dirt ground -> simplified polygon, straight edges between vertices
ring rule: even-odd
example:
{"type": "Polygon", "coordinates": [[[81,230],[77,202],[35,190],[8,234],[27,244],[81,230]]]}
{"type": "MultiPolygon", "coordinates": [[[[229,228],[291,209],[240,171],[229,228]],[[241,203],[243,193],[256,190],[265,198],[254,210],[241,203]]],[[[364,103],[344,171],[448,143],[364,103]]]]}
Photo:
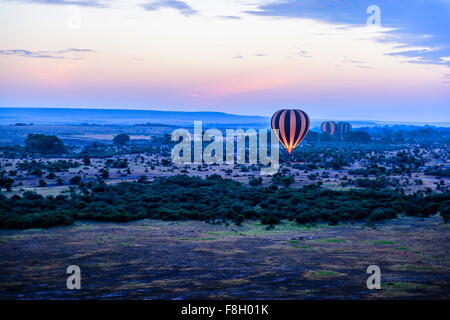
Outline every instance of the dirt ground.
{"type": "Polygon", "coordinates": [[[195,221],[173,222],[146,220],[129,223],[78,222],[73,226],[42,229],[0,231],[0,299],[270,299],[450,299],[450,225],[444,225],[438,216],[425,219],[413,218],[401,218],[371,227],[361,224],[350,224],[335,226],[319,225],[309,228],[285,221],[273,230],[267,230],[260,223],[249,221],[242,226],[213,225],[195,221]],[[77,264],[81,269],[81,290],[68,290],[66,286],[66,267],[77,264]],[[381,268],[382,289],[378,290],[367,290],[367,266],[376,264],[381,268]]]}

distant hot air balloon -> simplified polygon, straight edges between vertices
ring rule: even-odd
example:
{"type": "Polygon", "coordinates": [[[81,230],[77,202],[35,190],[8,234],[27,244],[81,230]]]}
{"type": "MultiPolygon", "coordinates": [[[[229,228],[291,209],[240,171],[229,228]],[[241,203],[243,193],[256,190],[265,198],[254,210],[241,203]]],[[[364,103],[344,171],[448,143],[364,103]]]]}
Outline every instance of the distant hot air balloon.
{"type": "Polygon", "coordinates": [[[344,135],[352,131],[352,127],[350,123],[348,122],[338,122],[336,126],[336,135],[340,138],[338,139],[343,140],[344,135]]]}
{"type": "Polygon", "coordinates": [[[330,135],[334,135],[336,128],[336,123],[332,121],[326,121],[328,122],[323,122],[321,126],[321,130],[322,132],[330,135]]]}
{"type": "Polygon", "coordinates": [[[282,145],[286,148],[289,153],[291,153],[305,137],[308,132],[310,124],[310,120],[308,115],[303,111],[296,109],[283,109],[276,112],[272,117],[271,122],[271,126],[273,130],[278,130],[278,132],[276,131],[277,136],[282,145]]]}

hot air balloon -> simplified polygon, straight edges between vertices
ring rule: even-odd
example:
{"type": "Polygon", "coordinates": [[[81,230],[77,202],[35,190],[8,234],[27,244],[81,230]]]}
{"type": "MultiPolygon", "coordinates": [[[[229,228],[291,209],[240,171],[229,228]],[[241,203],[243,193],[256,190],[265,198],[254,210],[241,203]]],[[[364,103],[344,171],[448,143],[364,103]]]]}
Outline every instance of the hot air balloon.
{"type": "Polygon", "coordinates": [[[300,142],[304,139],[308,132],[310,124],[310,120],[308,115],[304,111],[296,109],[283,109],[276,112],[272,117],[271,122],[271,126],[277,135],[278,138],[281,143],[287,150],[290,153],[297,147],[300,142]]]}
{"type": "Polygon", "coordinates": [[[336,128],[336,123],[332,121],[326,121],[328,122],[323,122],[321,125],[321,131],[329,135],[334,135],[336,128]]]}
{"type": "Polygon", "coordinates": [[[338,122],[336,126],[336,135],[340,138],[338,139],[343,140],[344,135],[352,131],[352,127],[350,123],[348,122],[338,122]]]}

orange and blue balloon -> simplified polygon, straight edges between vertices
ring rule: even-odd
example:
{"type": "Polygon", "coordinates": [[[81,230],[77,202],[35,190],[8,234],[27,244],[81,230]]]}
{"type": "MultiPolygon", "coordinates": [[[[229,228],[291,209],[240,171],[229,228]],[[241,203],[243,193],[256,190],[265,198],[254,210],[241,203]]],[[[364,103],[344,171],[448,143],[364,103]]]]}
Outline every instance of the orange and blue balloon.
{"type": "Polygon", "coordinates": [[[352,125],[348,122],[338,122],[336,126],[336,133],[341,141],[342,139],[343,141],[344,136],[348,133],[352,131],[352,125]]]}
{"type": "Polygon", "coordinates": [[[321,130],[322,132],[332,136],[334,135],[336,128],[336,123],[332,121],[326,121],[328,122],[323,122],[321,125],[321,130]]]}
{"type": "Polygon", "coordinates": [[[308,115],[304,111],[296,109],[283,109],[278,111],[272,116],[271,123],[271,127],[275,132],[281,144],[287,149],[288,153],[292,153],[292,152],[306,136],[308,132],[310,125],[310,120],[308,115]]]}

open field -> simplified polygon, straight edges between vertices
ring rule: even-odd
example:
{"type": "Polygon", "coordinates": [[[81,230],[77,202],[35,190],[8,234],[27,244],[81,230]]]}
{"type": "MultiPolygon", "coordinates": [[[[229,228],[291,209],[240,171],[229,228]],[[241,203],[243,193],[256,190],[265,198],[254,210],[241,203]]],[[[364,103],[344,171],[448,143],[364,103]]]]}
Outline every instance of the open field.
{"type": "Polygon", "coordinates": [[[309,299],[372,299],[385,298],[450,299],[449,225],[441,224],[441,218],[432,217],[427,219],[401,218],[380,224],[373,228],[360,224],[335,226],[319,225],[309,228],[286,222],[279,225],[273,230],[266,230],[260,223],[248,221],[241,227],[209,224],[194,221],[168,222],[145,220],[129,223],[104,223],[80,222],[73,226],[21,231],[0,231],[0,299],[47,299],[90,298],[113,299],[129,298],[146,299],[221,299],[225,298],[309,299]],[[80,266],[82,277],[82,290],[66,290],[66,267],[73,264],[80,266]],[[373,264],[379,265],[382,273],[382,289],[370,291],[366,286],[366,268],[373,264]]]}

